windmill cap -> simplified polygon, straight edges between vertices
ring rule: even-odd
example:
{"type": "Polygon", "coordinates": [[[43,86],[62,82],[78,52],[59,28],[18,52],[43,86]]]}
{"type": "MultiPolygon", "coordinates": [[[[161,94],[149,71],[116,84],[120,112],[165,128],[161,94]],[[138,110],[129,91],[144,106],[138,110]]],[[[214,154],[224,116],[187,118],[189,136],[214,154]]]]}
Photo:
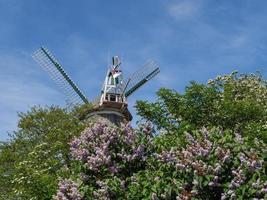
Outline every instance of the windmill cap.
{"type": "Polygon", "coordinates": [[[120,65],[121,63],[120,58],[119,60],[119,56],[115,56],[113,57],[112,58],[112,63],[114,67],[115,65],[115,67],[120,65]]]}

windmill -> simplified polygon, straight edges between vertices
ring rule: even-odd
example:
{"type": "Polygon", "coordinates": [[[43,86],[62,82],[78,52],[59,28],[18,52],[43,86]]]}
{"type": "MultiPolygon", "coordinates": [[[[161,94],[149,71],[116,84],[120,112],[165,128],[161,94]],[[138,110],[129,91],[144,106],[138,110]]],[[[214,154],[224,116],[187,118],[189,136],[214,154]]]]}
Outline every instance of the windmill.
{"type": "MultiPolygon", "coordinates": [[[[134,92],[155,76],[160,72],[159,68],[156,63],[152,60],[148,61],[145,65],[130,76],[129,78],[125,79],[123,77],[123,73],[120,67],[121,66],[121,62],[118,56],[114,56],[112,59],[112,64],[107,71],[106,75],[100,94],[93,102],[93,107],[92,111],[88,115],[88,117],[99,116],[103,117],[107,119],[113,123],[118,125],[124,120],[131,121],[132,117],[127,107],[127,98],[131,96],[134,92]]],[[[36,62],[41,66],[60,87],[66,95],[68,101],[70,105],[88,104],[89,100],[69,76],[49,50],[44,47],[42,47],[33,53],[33,57],[36,62]]]]}

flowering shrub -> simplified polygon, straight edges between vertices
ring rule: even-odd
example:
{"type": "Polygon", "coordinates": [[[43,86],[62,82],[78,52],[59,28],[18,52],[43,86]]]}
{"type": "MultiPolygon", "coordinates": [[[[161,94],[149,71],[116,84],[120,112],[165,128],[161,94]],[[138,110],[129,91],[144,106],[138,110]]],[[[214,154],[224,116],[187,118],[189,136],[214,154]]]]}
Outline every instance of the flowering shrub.
{"type": "MultiPolygon", "coordinates": [[[[169,149],[153,148],[160,144],[151,143],[151,127],[143,127],[142,132],[135,131],[127,125],[120,128],[111,128],[102,123],[96,123],[84,131],[79,138],[75,138],[71,143],[71,150],[73,158],[77,160],[83,166],[79,172],[79,177],[81,182],[78,194],[87,198],[100,199],[144,199],[149,198],[154,200],[161,199],[234,199],[238,198],[247,199],[262,199],[267,197],[267,181],[265,169],[265,162],[267,153],[266,144],[259,140],[249,141],[247,137],[243,137],[238,133],[233,134],[231,131],[221,131],[215,128],[210,130],[203,128],[201,130],[191,133],[186,133],[186,145],[183,147],[173,147],[169,149]]],[[[66,182],[61,182],[59,190],[55,199],[60,199],[69,194],[69,199],[74,199],[68,191],[72,191],[77,192],[77,184],[66,182]]],[[[77,196],[76,199],[82,198],[77,196]]]]}
{"type": "Polygon", "coordinates": [[[81,195],[78,190],[78,184],[70,180],[63,180],[59,182],[59,189],[57,193],[54,197],[55,200],[80,200],[82,199],[81,195]]]}
{"type": "Polygon", "coordinates": [[[150,133],[146,135],[144,139],[148,139],[145,143],[141,143],[139,135],[128,124],[124,125],[121,129],[115,127],[111,128],[106,124],[102,123],[96,123],[91,126],[85,129],[79,138],[76,138],[70,143],[71,147],[71,153],[74,159],[81,161],[87,169],[95,173],[102,172],[107,170],[112,173],[126,173],[130,172],[129,170],[136,167],[136,165],[140,166],[146,160],[147,156],[146,147],[150,141],[150,133]]]}
{"type": "MultiPolygon", "coordinates": [[[[129,124],[123,124],[120,128],[101,122],[97,122],[92,124],[91,124],[82,132],[80,136],[73,139],[70,143],[71,148],[70,149],[73,160],[78,161],[78,170],[76,175],[81,183],[80,190],[84,197],[96,199],[116,199],[120,198],[124,199],[125,196],[126,186],[129,177],[134,173],[146,167],[147,159],[151,152],[152,143],[152,129],[149,124],[142,126],[140,130],[136,129],[137,130],[132,129],[129,124]]],[[[56,199],[60,199],[64,192],[59,188],[56,199]]],[[[64,182],[60,183],[60,187],[67,184],[64,182]]]]}
{"type": "Polygon", "coordinates": [[[247,100],[251,100],[251,99],[261,105],[263,109],[267,109],[266,97],[267,99],[267,81],[262,78],[259,74],[244,74],[238,75],[238,71],[234,71],[229,75],[218,76],[214,79],[210,79],[208,82],[208,86],[216,88],[218,90],[224,89],[221,93],[221,98],[231,99],[236,102],[241,101],[247,100]],[[234,95],[229,96],[230,93],[234,95]]]}
{"type": "Polygon", "coordinates": [[[155,154],[156,161],[165,175],[169,178],[156,176],[157,182],[163,179],[164,184],[169,185],[171,192],[162,190],[164,189],[159,187],[158,194],[153,193],[151,199],[158,199],[164,197],[170,198],[171,193],[176,195],[176,199],[236,199],[237,197],[243,199],[262,199],[267,197],[267,179],[264,164],[264,159],[266,159],[267,152],[266,145],[262,142],[255,139],[252,146],[248,145],[248,141],[239,134],[231,134],[231,132],[221,132],[217,130],[210,130],[203,129],[194,134],[186,134],[188,143],[185,148],[172,148],[155,154]],[[169,173],[171,170],[172,174],[169,173]]]}
{"type": "Polygon", "coordinates": [[[30,196],[32,200],[33,199],[38,199],[38,195],[40,196],[44,196],[48,199],[51,194],[50,199],[52,195],[56,190],[56,186],[53,185],[57,180],[55,176],[53,176],[54,171],[59,168],[60,163],[55,161],[53,157],[52,158],[53,153],[49,147],[50,147],[48,143],[42,143],[35,146],[32,150],[23,161],[18,163],[16,167],[17,171],[12,182],[16,186],[13,187],[15,198],[16,199],[22,196],[27,200],[30,196]],[[41,161],[45,160],[45,162],[41,161]]]}

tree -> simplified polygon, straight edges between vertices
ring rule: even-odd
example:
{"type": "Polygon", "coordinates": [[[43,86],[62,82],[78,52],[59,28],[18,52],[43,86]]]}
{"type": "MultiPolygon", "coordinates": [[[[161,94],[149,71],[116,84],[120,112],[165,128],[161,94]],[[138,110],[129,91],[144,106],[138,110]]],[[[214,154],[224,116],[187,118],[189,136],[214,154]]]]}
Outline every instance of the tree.
{"type": "Polygon", "coordinates": [[[267,81],[265,80],[259,75],[252,74],[239,76],[237,72],[234,72],[229,75],[219,76],[213,80],[209,80],[207,85],[191,82],[191,85],[187,86],[183,95],[173,90],[165,89],[160,89],[158,92],[158,101],[151,103],[144,101],[138,101],[136,104],[137,111],[140,116],[156,125],[159,129],[167,131],[183,132],[184,128],[196,129],[204,126],[209,127],[215,126],[224,129],[229,129],[238,131],[247,136],[252,138],[257,137],[263,139],[266,144],[267,140],[267,81]]]}
{"type": "Polygon", "coordinates": [[[267,82],[259,75],[252,74],[248,75],[238,75],[236,71],[229,75],[219,76],[215,79],[209,81],[207,85],[192,82],[186,89],[184,94],[180,94],[172,90],[166,89],[160,89],[158,93],[158,100],[153,103],[138,101],[136,105],[138,114],[155,125],[161,133],[155,140],[156,157],[150,159],[153,161],[146,170],[137,174],[137,182],[144,183],[135,189],[137,193],[145,185],[147,189],[146,198],[153,193],[153,199],[169,199],[175,197],[179,199],[236,199],[267,198],[266,157],[267,127],[267,82]],[[220,172],[216,174],[216,166],[220,172]],[[202,130],[206,130],[204,135],[202,130]]]}
{"type": "Polygon", "coordinates": [[[29,111],[25,113],[19,113],[18,131],[14,132],[11,136],[10,141],[2,144],[0,151],[0,187],[3,192],[0,193],[1,199],[51,199],[56,190],[59,175],[63,176],[65,167],[70,165],[69,142],[73,137],[79,135],[86,125],[79,119],[83,114],[85,110],[90,109],[85,106],[76,108],[71,111],[52,106],[47,108],[34,107],[29,111]]]}

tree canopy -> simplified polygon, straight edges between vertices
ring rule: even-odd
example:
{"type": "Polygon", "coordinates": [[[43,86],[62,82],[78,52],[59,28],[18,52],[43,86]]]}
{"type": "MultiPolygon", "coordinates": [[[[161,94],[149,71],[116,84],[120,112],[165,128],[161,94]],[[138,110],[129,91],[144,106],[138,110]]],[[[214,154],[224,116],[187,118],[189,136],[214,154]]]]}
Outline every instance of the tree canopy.
{"type": "Polygon", "coordinates": [[[53,106],[48,108],[34,107],[29,111],[25,113],[19,113],[18,131],[15,131],[11,136],[10,141],[2,143],[0,147],[0,195],[2,199],[30,199],[34,197],[37,199],[51,199],[51,196],[55,193],[57,178],[63,168],[70,165],[69,146],[69,142],[75,135],[79,135],[84,128],[84,125],[79,118],[81,111],[77,112],[77,110],[70,112],[66,111],[68,110],[53,106]]]}
{"type": "Polygon", "coordinates": [[[242,131],[242,134],[253,138],[256,136],[267,142],[266,126],[267,118],[267,81],[258,74],[240,75],[236,72],[234,72],[229,75],[218,76],[214,79],[208,81],[208,84],[200,84],[193,82],[188,86],[186,87],[184,95],[172,90],[163,88],[158,91],[158,100],[152,103],[144,101],[137,101],[136,107],[139,115],[155,124],[159,129],[171,132],[182,130],[187,127],[188,128],[195,129],[203,127],[211,127],[215,126],[224,129],[231,129],[239,132],[242,131]]]}

